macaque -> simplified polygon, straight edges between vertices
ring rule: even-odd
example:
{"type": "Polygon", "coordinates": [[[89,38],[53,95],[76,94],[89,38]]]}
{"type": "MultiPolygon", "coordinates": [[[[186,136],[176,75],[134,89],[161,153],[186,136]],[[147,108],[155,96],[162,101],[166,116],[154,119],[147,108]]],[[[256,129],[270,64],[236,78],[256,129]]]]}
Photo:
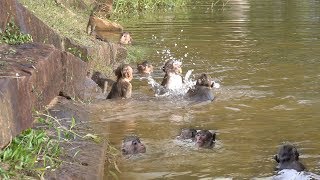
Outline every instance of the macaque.
{"type": "Polygon", "coordinates": [[[128,33],[130,32],[123,32],[121,35],[120,40],[120,44],[127,45],[127,44],[131,44],[132,42],[132,38],[130,34],[128,33]]]}
{"type": "Polygon", "coordinates": [[[142,75],[150,75],[153,71],[153,66],[147,61],[145,61],[139,64],[138,62],[137,67],[138,73],[140,73],[142,75]]]}
{"type": "Polygon", "coordinates": [[[181,77],[180,73],[182,73],[182,71],[181,67],[182,63],[180,61],[172,60],[168,60],[165,64],[163,68],[162,68],[165,73],[165,75],[161,84],[163,86],[167,89],[172,89],[170,90],[179,89],[182,87],[183,83],[182,77],[181,77]]]}
{"type": "Polygon", "coordinates": [[[196,134],[197,134],[197,130],[196,130],[192,128],[185,128],[187,129],[182,129],[181,132],[181,134],[176,138],[184,140],[189,139],[193,140],[194,142],[195,138],[196,134]]]}
{"type": "Polygon", "coordinates": [[[195,101],[208,101],[208,100],[212,101],[214,98],[212,90],[213,84],[210,77],[206,74],[201,74],[198,78],[196,82],[196,84],[193,88],[189,89],[187,93],[189,98],[195,101]]]}
{"type": "Polygon", "coordinates": [[[196,133],[195,138],[196,147],[201,148],[211,148],[213,147],[215,142],[215,137],[216,135],[213,131],[213,133],[208,130],[201,130],[196,133]]]}
{"type": "Polygon", "coordinates": [[[289,169],[293,169],[300,172],[301,171],[305,170],[305,166],[301,163],[299,161],[299,154],[297,150],[293,145],[289,144],[285,144],[280,147],[278,153],[274,158],[278,164],[276,168],[278,170],[289,169]]]}
{"type": "Polygon", "coordinates": [[[94,13],[93,10],[89,17],[89,21],[88,21],[86,30],[87,34],[92,35],[93,32],[95,32],[96,24],[95,15],[94,17],[94,13]],[[90,33],[89,30],[89,26],[90,28],[90,33]]]}
{"type": "Polygon", "coordinates": [[[103,93],[106,94],[108,86],[109,83],[110,85],[114,83],[114,81],[110,79],[109,79],[104,75],[100,72],[96,71],[94,71],[91,77],[92,80],[101,88],[103,93]]]}
{"type": "Polygon", "coordinates": [[[146,152],[146,148],[143,143],[142,144],[139,138],[140,137],[134,136],[128,136],[123,139],[122,146],[121,150],[123,155],[130,155],[135,154],[144,153],[146,152]]]}
{"type": "Polygon", "coordinates": [[[115,71],[115,75],[117,76],[117,80],[114,84],[113,82],[112,88],[107,97],[107,99],[122,98],[130,98],[131,96],[132,90],[132,86],[130,82],[133,78],[133,71],[131,67],[127,64],[122,64],[124,65],[120,65],[115,71]]]}

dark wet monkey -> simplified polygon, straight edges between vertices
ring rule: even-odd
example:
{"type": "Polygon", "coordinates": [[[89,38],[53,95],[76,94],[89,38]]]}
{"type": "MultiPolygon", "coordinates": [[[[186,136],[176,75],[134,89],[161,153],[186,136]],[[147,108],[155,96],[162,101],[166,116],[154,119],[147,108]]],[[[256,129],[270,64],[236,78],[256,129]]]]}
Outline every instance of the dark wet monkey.
{"type": "Polygon", "coordinates": [[[146,148],[144,144],[141,142],[139,137],[134,135],[130,136],[128,136],[123,139],[122,146],[121,150],[123,155],[128,155],[135,154],[144,153],[146,152],[146,148]]]}
{"type": "Polygon", "coordinates": [[[213,82],[208,74],[202,74],[197,78],[196,83],[196,85],[188,90],[187,94],[190,99],[194,101],[210,101],[214,100],[213,89],[212,91],[213,82]]]}
{"type": "Polygon", "coordinates": [[[305,170],[305,166],[300,162],[299,161],[299,153],[296,148],[296,147],[290,144],[285,144],[281,146],[278,151],[278,154],[274,156],[274,158],[278,164],[276,168],[278,170],[289,169],[293,169],[297,171],[301,171],[305,170]]]}

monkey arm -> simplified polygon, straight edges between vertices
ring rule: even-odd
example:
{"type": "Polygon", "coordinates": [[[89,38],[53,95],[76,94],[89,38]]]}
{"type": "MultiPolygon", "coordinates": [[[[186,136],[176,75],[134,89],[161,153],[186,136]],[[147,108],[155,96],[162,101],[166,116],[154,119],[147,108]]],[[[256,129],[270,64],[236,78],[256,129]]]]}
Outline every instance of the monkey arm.
{"type": "Polygon", "coordinates": [[[124,82],[123,86],[121,90],[122,96],[124,98],[130,98],[132,93],[132,87],[131,83],[127,82],[124,82]]]}

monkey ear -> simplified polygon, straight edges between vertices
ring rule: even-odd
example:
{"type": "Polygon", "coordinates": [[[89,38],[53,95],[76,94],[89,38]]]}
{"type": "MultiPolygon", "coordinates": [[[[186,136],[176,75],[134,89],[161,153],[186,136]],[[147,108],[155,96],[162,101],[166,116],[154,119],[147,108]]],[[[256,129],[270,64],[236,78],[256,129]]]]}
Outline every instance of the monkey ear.
{"type": "Polygon", "coordinates": [[[299,158],[299,153],[296,149],[295,154],[295,160],[297,160],[298,162],[299,158]]]}
{"type": "Polygon", "coordinates": [[[277,154],[276,156],[275,154],[274,158],[277,163],[280,163],[280,161],[277,154]]]}
{"type": "Polygon", "coordinates": [[[216,133],[214,132],[212,133],[213,141],[215,141],[216,137],[216,133]]]}
{"type": "Polygon", "coordinates": [[[127,152],[123,147],[121,150],[123,155],[126,155],[127,153],[127,152]]]}

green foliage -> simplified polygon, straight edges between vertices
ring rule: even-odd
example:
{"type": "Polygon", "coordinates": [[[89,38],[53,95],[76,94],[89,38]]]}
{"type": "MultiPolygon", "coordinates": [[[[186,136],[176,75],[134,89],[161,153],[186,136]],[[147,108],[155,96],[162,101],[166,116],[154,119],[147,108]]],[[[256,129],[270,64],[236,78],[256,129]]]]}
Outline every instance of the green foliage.
{"type": "Polygon", "coordinates": [[[13,21],[10,21],[7,25],[5,30],[0,35],[0,44],[2,43],[6,43],[11,45],[24,44],[22,43],[32,42],[33,40],[31,36],[32,35],[26,34],[21,33],[19,28],[17,27],[13,21]]]}
{"type": "Polygon", "coordinates": [[[46,170],[50,168],[54,168],[58,166],[60,162],[57,158],[61,153],[59,145],[57,141],[50,138],[49,137],[44,130],[27,129],[18,136],[13,139],[10,145],[0,152],[0,177],[4,179],[8,179],[13,176],[17,174],[21,174],[36,176],[41,177],[46,170]]]}
{"type": "Polygon", "coordinates": [[[80,49],[76,48],[69,48],[66,50],[75,56],[78,57],[83,60],[87,62],[88,62],[89,58],[82,53],[80,49]]]}
{"type": "Polygon", "coordinates": [[[126,63],[130,64],[138,62],[143,61],[146,53],[147,49],[142,47],[136,46],[128,46],[127,49],[128,55],[125,61],[126,61],[126,63]]]}
{"type": "Polygon", "coordinates": [[[115,0],[113,3],[113,7],[114,11],[113,12],[117,14],[132,13],[137,13],[145,11],[153,11],[159,9],[165,9],[177,7],[181,7],[186,6],[187,3],[192,2],[189,0],[115,0]]]}
{"type": "Polygon", "coordinates": [[[120,168],[119,170],[117,163],[118,165],[119,157],[121,157],[120,152],[119,150],[109,144],[108,144],[106,152],[106,163],[105,167],[107,171],[106,175],[107,177],[107,179],[119,179],[118,176],[119,173],[121,173],[120,168]]]}

